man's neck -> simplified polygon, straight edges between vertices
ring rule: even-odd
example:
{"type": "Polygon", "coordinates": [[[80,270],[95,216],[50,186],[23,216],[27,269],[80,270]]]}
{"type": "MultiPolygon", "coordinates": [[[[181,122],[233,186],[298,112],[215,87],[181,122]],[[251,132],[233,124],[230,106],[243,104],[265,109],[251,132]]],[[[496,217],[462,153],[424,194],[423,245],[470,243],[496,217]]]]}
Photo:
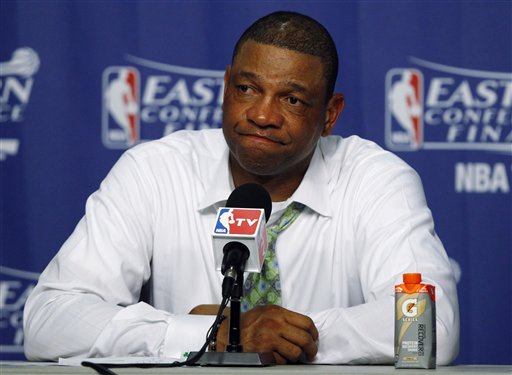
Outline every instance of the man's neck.
{"type": "Polygon", "coordinates": [[[256,175],[244,169],[235,161],[230,158],[230,167],[235,187],[239,186],[246,183],[257,183],[263,186],[269,193],[273,202],[279,202],[287,200],[294,193],[301,183],[309,165],[309,161],[299,169],[286,173],[282,173],[274,175],[256,175]]]}

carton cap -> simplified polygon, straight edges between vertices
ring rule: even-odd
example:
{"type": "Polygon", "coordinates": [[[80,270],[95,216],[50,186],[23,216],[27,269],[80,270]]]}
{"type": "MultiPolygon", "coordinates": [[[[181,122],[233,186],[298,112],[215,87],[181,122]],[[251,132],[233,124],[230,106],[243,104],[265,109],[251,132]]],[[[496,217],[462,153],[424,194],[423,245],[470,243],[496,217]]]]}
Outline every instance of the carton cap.
{"type": "Polygon", "coordinates": [[[421,273],[405,273],[407,274],[403,274],[403,282],[406,284],[417,284],[421,283],[421,273]]]}

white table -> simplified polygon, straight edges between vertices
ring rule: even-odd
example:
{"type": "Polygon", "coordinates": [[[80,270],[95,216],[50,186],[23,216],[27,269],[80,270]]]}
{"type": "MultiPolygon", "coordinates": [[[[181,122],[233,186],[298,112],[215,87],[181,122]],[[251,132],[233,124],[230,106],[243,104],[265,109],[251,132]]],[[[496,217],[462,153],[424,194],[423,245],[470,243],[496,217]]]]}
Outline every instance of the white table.
{"type": "MultiPolygon", "coordinates": [[[[370,366],[322,365],[284,365],[254,368],[242,367],[192,367],[170,368],[111,368],[115,373],[121,375],[186,374],[235,374],[239,375],[250,374],[302,374],[306,375],[329,374],[358,375],[388,374],[411,375],[446,374],[477,374],[481,375],[494,374],[512,374],[512,366],[473,365],[443,366],[434,370],[414,369],[396,369],[392,366],[370,366]]],[[[27,375],[48,374],[62,375],[89,374],[97,374],[93,369],[82,367],[61,366],[54,363],[38,362],[4,361],[0,363],[0,375],[23,374],[27,375]]]]}

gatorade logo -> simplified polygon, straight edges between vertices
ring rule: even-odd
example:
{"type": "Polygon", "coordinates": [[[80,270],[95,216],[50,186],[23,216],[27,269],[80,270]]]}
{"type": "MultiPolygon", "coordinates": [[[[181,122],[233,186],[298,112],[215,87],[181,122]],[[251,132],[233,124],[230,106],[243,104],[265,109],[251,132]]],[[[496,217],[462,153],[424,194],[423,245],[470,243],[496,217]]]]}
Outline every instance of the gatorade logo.
{"type": "Polygon", "coordinates": [[[402,305],[402,313],[407,317],[414,317],[417,315],[418,311],[417,304],[418,302],[416,298],[411,298],[413,299],[406,299],[402,305]]]}

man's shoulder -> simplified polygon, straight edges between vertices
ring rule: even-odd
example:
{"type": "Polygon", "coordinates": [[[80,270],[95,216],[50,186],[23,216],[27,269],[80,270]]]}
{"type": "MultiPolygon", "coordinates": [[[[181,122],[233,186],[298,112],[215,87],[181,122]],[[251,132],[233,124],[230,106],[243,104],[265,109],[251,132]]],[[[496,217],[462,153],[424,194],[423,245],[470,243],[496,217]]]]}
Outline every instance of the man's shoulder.
{"type": "Polygon", "coordinates": [[[383,162],[390,162],[403,163],[403,161],[397,156],[391,152],[384,149],[376,143],[370,140],[354,135],[347,137],[334,135],[322,139],[320,146],[324,155],[327,160],[336,160],[344,163],[359,162],[363,162],[369,158],[376,158],[383,162]]]}
{"type": "Polygon", "coordinates": [[[206,129],[202,130],[181,130],[170,134],[156,140],[142,143],[129,150],[129,153],[136,157],[144,158],[161,157],[173,158],[174,157],[192,157],[196,158],[201,155],[214,158],[219,156],[219,153],[227,147],[221,129],[206,129]]]}
{"type": "Polygon", "coordinates": [[[375,142],[354,135],[349,137],[333,136],[323,138],[320,145],[323,156],[329,169],[336,174],[342,171],[344,175],[349,172],[352,177],[356,175],[361,177],[371,175],[383,173],[389,173],[390,170],[403,171],[412,169],[406,162],[393,153],[383,148],[375,142]]]}

